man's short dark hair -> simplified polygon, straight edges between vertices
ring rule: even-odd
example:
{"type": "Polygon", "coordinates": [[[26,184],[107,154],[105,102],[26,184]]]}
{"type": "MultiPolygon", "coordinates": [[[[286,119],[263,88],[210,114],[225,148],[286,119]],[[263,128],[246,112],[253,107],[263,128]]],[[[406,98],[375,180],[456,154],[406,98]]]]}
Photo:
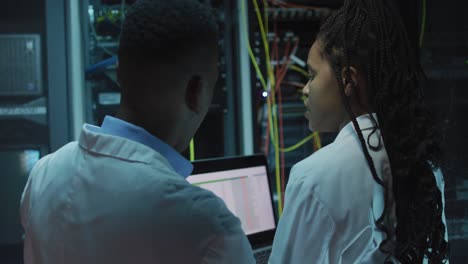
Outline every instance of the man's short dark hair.
{"type": "Polygon", "coordinates": [[[143,68],[147,65],[156,64],[162,60],[167,61],[191,51],[194,45],[201,45],[210,41],[216,41],[218,34],[218,28],[216,18],[210,6],[198,0],[138,0],[131,7],[126,15],[120,38],[120,44],[118,52],[119,58],[119,65],[127,70],[134,68],[143,68]]]}

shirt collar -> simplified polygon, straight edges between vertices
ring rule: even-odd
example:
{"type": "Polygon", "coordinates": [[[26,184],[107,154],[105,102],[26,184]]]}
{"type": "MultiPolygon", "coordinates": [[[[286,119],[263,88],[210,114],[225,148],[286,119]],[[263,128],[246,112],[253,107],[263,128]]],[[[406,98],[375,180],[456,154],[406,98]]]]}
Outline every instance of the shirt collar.
{"type": "MultiPolygon", "coordinates": [[[[373,129],[377,124],[375,124],[373,120],[369,114],[365,114],[356,118],[356,119],[361,130],[362,131],[373,129]]],[[[351,120],[349,123],[342,128],[338,134],[337,138],[336,136],[335,142],[340,140],[345,137],[353,133],[357,133],[354,131],[356,131],[352,122],[351,120]]],[[[373,116],[375,121],[377,122],[377,115],[374,113],[372,113],[372,117],[373,116]]]]}
{"type": "Polygon", "coordinates": [[[193,165],[189,161],[173,148],[161,140],[144,129],[140,127],[117,118],[106,116],[100,129],[101,133],[124,138],[137,142],[151,148],[162,155],[163,157],[167,159],[170,164],[177,173],[186,178],[193,172],[193,165]]]}

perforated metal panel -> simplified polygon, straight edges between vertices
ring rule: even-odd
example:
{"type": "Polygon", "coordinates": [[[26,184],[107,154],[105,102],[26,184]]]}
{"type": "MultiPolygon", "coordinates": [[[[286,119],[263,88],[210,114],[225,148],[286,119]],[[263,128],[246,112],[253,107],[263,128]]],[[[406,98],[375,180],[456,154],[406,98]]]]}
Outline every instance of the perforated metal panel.
{"type": "Polygon", "coordinates": [[[42,94],[42,76],[41,61],[40,36],[36,34],[26,35],[20,34],[22,35],[0,35],[0,96],[36,95],[42,94]]]}

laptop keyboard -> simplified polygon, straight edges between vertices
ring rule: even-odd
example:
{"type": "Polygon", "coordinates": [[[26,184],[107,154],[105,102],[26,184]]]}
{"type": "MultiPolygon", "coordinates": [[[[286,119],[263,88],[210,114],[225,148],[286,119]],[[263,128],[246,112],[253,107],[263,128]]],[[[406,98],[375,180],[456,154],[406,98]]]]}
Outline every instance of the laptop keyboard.
{"type": "Polygon", "coordinates": [[[271,253],[271,248],[267,248],[267,249],[262,250],[254,253],[254,254],[256,261],[257,264],[267,264],[271,253]]]}

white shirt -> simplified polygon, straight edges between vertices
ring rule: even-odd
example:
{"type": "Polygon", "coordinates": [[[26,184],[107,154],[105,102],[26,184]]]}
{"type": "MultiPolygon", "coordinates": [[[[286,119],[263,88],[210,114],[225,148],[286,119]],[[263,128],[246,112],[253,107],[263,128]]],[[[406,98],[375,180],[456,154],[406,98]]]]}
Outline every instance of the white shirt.
{"type": "MultiPolygon", "coordinates": [[[[165,152],[165,157],[153,148],[135,141],[151,134],[140,128],[120,122],[129,135],[141,133],[132,140],[114,135],[123,133],[110,126],[101,128],[84,124],[79,142],[73,142],[40,160],[31,173],[22,198],[21,217],[25,233],[24,259],[26,264],[39,263],[140,263],[254,263],[252,250],[238,220],[227,208],[222,200],[210,192],[190,184],[185,179],[186,175],[178,174],[174,167],[181,173],[187,172],[187,165],[165,152]]],[[[116,124],[116,120],[111,120],[110,124],[116,124]]],[[[156,148],[162,147],[158,142],[156,148]]]]}
{"type": "MultiPolygon", "coordinates": [[[[384,233],[376,227],[375,222],[382,214],[384,205],[383,189],[373,178],[359,140],[352,124],[351,122],[342,129],[333,143],[327,146],[295,165],[292,169],[286,192],[284,210],[277,229],[270,259],[270,264],[339,263],[383,263],[386,256],[378,248],[385,237],[384,233]]],[[[378,151],[369,150],[379,177],[388,183],[391,178],[391,170],[385,146],[378,151]]],[[[371,133],[373,125],[370,116],[366,115],[357,118],[365,139],[371,133]]],[[[436,173],[438,184],[443,196],[443,183],[440,171],[436,173]]],[[[376,147],[380,134],[378,130],[371,138],[371,144],[376,147]]],[[[394,198],[390,197],[391,214],[394,218],[394,198]]],[[[445,224],[445,214],[442,218],[445,224]]]]}

